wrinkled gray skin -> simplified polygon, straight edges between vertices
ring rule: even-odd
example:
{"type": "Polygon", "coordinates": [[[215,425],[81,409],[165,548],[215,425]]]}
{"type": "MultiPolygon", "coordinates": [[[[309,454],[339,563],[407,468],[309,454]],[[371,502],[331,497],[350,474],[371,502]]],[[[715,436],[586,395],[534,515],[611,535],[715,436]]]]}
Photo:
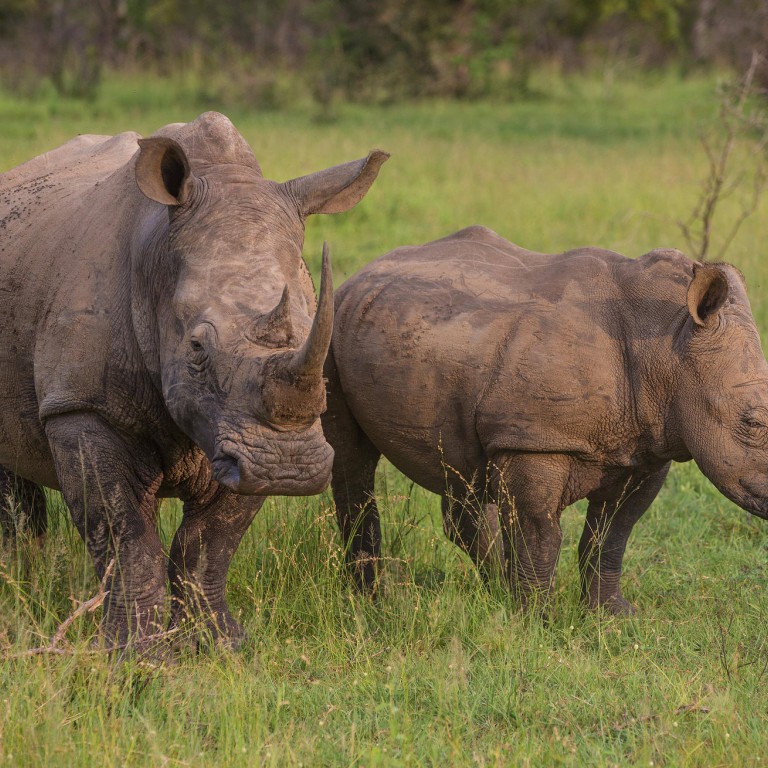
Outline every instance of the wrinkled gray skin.
{"type": "MultiPolygon", "coordinates": [[[[322,433],[319,418],[325,402],[321,367],[329,344],[333,313],[330,265],[325,255],[317,315],[311,280],[302,259],[305,216],[349,210],[365,195],[387,155],[382,153],[280,184],[265,179],[249,146],[225,116],[207,112],[192,123],[168,125],[146,140],[131,132],[113,136],[83,136],[0,176],[0,342],[3,406],[0,410],[0,463],[5,469],[2,491],[15,484],[21,510],[37,536],[45,531],[45,505],[38,486],[60,488],[101,577],[114,557],[103,627],[107,643],[120,644],[154,633],[162,619],[166,592],[165,559],[156,528],[157,499],[174,495],[184,501],[183,518],[170,550],[171,626],[176,626],[193,610],[201,611],[214,634],[237,640],[241,630],[225,606],[225,582],[230,559],[267,494],[316,494],[328,484],[333,454],[322,433]]],[[[1,516],[7,533],[13,533],[12,506],[6,502],[1,516]]]]}
{"type": "Polygon", "coordinates": [[[337,291],[334,336],[326,367],[329,400],[322,427],[335,452],[332,486],[349,562],[361,586],[373,588],[380,549],[379,517],[373,495],[375,466],[382,454],[412,480],[443,497],[444,530],[469,554],[487,577],[496,571],[525,602],[548,598],[561,543],[560,514],[565,507],[586,496],[590,503],[579,551],[584,601],[616,613],[634,612],[619,586],[623,553],[633,526],[658,494],[672,461],[694,460],[721,492],[743,508],[764,519],[768,513],[768,371],[740,272],[728,265],[702,265],[673,250],[656,250],[635,260],[591,247],[550,256],[521,249],[483,227],[471,227],[434,243],[395,250],[362,269],[337,291]]]}

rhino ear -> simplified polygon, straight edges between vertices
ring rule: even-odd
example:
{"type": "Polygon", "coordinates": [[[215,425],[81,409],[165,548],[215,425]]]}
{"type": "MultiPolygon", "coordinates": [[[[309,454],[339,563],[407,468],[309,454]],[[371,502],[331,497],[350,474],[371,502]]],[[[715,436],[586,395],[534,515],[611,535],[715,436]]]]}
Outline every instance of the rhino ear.
{"type": "Polygon", "coordinates": [[[138,187],[145,196],[152,200],[170,206],[178,206],[183,202],[187,194],[191,173],[188,159],[181,145],[171,138],[158,136],[138,140],[140,148],[135,167],[135,176],[138,187]]]}
{"type": "Polygon", "coordinates": [[[723,270],[713,265],[703,265],[698,263],[694,265],[693,277],[689,285],[687,295],[687,303],[689,311],[695,323],[700,326],[707,326],[717,314],[727,299],[729,287],[727,277],[723,270]]]}
{"type": "Polygon", "coordinates": [[[339,165],[308,175],[287,181],[281,185],[293,199],[297,201],[299,209],[303,216],[317,213],[328,214],[344,212],[350,209],[363,198],[376,178],[382,164],[391,156],[387,153],[379,150],[374,150],[365,158],[339,165]]]}

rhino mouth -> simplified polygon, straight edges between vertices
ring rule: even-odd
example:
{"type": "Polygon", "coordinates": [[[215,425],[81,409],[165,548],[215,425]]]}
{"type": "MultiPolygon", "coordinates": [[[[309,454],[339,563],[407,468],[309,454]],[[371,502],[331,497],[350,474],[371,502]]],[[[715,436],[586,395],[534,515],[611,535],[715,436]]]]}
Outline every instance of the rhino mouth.
{"type": "Polygon", "coordinates": [[[763,486],[759,488],[755,488],[752,484],[740,478],[739,483],[744,492],[739,499],[726,493],[725,495],[745,510],[759,518],[768,520],[768,494],[766,494],[767,488],[763,486]]]}
{"type": "Polygon", "coordinates": [[[334,453],[318,426],[302,432],[280,432],[264,429],[257,435],[242,440],[224,436],[218,440],[212,461],[213,475],[216,481],[235,493],[251,495],[312,495],[322,492],[329,484],[334,453]]]}

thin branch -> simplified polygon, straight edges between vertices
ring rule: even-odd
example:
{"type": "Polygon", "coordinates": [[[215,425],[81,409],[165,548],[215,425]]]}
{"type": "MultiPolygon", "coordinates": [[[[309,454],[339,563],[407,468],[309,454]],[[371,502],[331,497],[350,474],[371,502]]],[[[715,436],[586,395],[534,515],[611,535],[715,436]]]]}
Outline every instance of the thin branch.
{"type": "MultiPolygon", "coordinates": [[[[47,645],[30,649],[14,654],[7,654],[3,656],[3,660],[15,659],[49,654],[58,655],[67,655],[75,652],[71,647],[64,648],[60,647],[65,640],[66,633],[73,623],[84,614],[93,612],[103,604],[109,592],[107,585],[116,561],[112,559],[106,569],[99,586],[98,592],[93,597],[82,603],[61,623],[47,645]]],[[[91,649],[89,653],[97,653],[112,652],[138,646],[165,639],[177,633],[179,628],[173,628],[119,644],[107,646],[99,649],[91,649]]]]}
{"type": "MultiPolygon", "coordinates": [[[[130,648],[135,648],[155,642],[165,640],[179,633],[180,627],[172,628],[114,645],[110,645],[99,648],[91,648],[78,652],[84,655],[100,655],[130,648]]],[[[73,647],[61,648],[49,644],[49,645],[30,649],[13,654],[7,654],[1,658],[5,661],[50,654],[63,656],[74,655],[77,651],[73,647]]]]}
{"type": "Polygon", "coordinates": [[[753,178],[750,198],[743,203],[739,212],[718,249],[718,258],[722,257],[731,245],[745,220],[756,211],[768,181],[765,170],[765,151],[768,144],[768,116],[763,103],[750,112],[748,108],[756,92],[755,74],[763,58],[754,51],[749,67],[737,88],[725,88],[722,93],[718,123],[720,138],[717,127],[699,138],[707,161],[708,172],[697,200],[687,220],[678,220],[677,225],[692,255],[703,261],[707,258],[712,247],[715,221],[720,210],[720,204],[743,187],[749,175],[753,178]],[[744,167],[733,169],[737,150],[744,142],[750,146],[744,167]]]}
{"type": "Polygon", "coordinates": [[[72,614],[63,621],[53,636],[50,643],[50,648],[55,649],[64,638],[68,629],[78,618],[86,613],[92,613],[103,604],[109,592],[110,591],[105,588],[114,567],[115,560],[113,558],[108,565],[99,586],[99,590],[95,596],[80,604],[72,614]]]}
{"type": "Polygon", "coordinates": [[[735,238],[743,222],[756,211],[759,205],[762,192],[766,185],[766,173],[764,169],[758,167],[755,171],[751,199],[750,203],[742,209],[739,215],[728,233],[725,237],[722,245],[718,252],[717,260],[721,260],[735,238]]]}

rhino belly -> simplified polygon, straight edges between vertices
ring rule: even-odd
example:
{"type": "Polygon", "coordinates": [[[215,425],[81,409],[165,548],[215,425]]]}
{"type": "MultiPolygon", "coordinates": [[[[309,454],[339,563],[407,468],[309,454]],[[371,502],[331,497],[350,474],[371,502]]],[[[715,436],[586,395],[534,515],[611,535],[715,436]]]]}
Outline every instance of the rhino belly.
{"type": "Polygon", "coordinates": [[[450,491],[452,495],[461,496],[469,487],[473,478],[484,474],[484,462],[480,460],[473,462],[466,461],[466,457],[456,455],[451,458],[451,454],[457,451],[446,451],[444,447],[436,446],[433,441],[411,442],[405,447],[396,440],[385,440],[378,442],[371,440],[381,451],[381,444],[386,449],[381,452],[400,472],[420,486],[436,494],[443,495],[450,491]]]}

